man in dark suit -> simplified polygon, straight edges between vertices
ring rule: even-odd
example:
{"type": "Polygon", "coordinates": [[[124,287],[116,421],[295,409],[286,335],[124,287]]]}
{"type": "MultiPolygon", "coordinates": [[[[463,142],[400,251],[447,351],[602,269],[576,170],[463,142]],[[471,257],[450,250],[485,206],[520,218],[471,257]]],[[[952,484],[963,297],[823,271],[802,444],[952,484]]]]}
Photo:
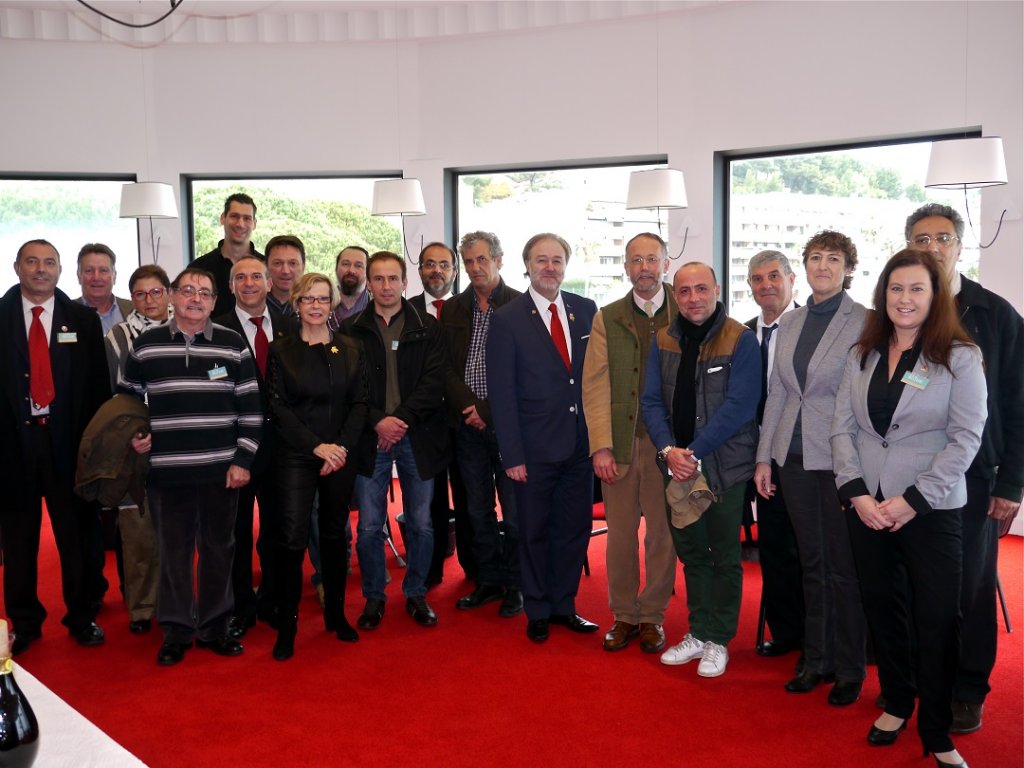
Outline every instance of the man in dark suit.
{"type": "MultiPolygon", "coordinates": [[[[762,575],[762,593],[766,621],[772,638],[755,649],[762,656],[779,656],[802,647],[804,618],[802,574],[796,540],[782,494],[779,490],[770,500],[758,495],[750,481],[744,505],[756,500],[759,558],[762,575]]],[[[762,355],[762,385],[757,414],[759,426],[763,414],[774,357],[775,335],[779,319],[784,313],[797,306],[793,299],[795,275],[786,256],[779,251],[765,250],[752,257],[748,265],[748,284],[761,313],[745,323],[757,336],[762,355]]],[[[772,463],[773,482],[779,489],[778,466],[772,463]]]]}
{"type": "Polygon", "coordinates": [[[446,398],[452,423],[456,424],[455,437],[456,452],[465,488],[468,516],[470,520],[473,572],[470,576],[477,584],[472,592],[458,599],[456,607],[468,611],[500,598],[499,615],[508,619],[523,611],[519,558],[519,532],[513,483],[504,473],[494,430],[486,378],[486,344],[494,312],[521,293],[505,285],[500,275],[503,253],[499,239],[493,233],[478,231],[464,235],[459,246],[469,284],[465,290],[444,306],[442,321],[449,357],[446,385],[446,398]],[[495,498],[496,492],[501,506],[502,526],[499,530],[495,498]]]}
{"type": "Polygon", "coordinates": [[[84,647],[102,644],[106,638],[94,621],[96,606],[90,603],[88,585],[103,575],[87,572],[83,522],[88,512],[87,504],[72,493],[79,441],[88,422],[110,393],[101,325],[95,310],[72,301],[56,287],[61,272],[60,257],[55,248],[46,240],[31,240],[19,248],[14,267],[20,281],[0,299],[0,364],[3,370],[3,407],[0,416],[0,485],[10,497],[0,508],[0,523],[3,533],[5,607],[17,633],[12,652],[19,654],[38,638],[47,613],[37,596],[37,565],[41,520],[41,500],[45,497],[61,566],[63,596],[67,612],[62,620],[73,638],[84,647]]]}
{"type": "Polygon", "coordinates": [[[575,632],[595,632],[599,627],[576,614],[575,601],[592,525],[593,473],[586,422],[582,410],[582,368],[596,306],[592,300],[560,290],[571,251],[567,242],[557,234],[543,233],[529,238],[522,253],[531,284],[528,292],[510,302],[495,313],[487,340],[487,383],[498,444],[506,475],[516,483],[515,492],[519,520],[521,577],[528,638],[539,643],[548,639],[550,624],[565,626],[575,632]]]}
{"type": "MultiPolygon", "coordinates": [[[[466,509],[466,492],[454,452],[450,464],[435,478],[431,509],[431,518],[434,534],[432,561],[427,576],[428,589],[442,583],[444,562],[447,557],[449,520],[454,512],[457,555],[461,566],[470,579],[477,575],[472,553],[472,532],[466,509]],[[449,486],[451,490],[451,505],[449,501],[449,486]]],[[[440,322],[442,308],[452,296],[452,288],[457,272],[456,256],[453,250],[442,242],[431,242],[420,251],[418,272],[425,292],[409,298],[409,303],[440,322]]],[[[450,439],[454,445],[454,433],[450,439]]]]}
{"type": "Polygon", "coordinates": [[[238,507],[235,525],[235,548],[232,566],[232,584],[234,596],[234,614],[229,623],[229,635],[239,640],[255,624],[257,615],[273,622],[275,568],[273,560],[275,548],[266,544],[273,531],[273,517],[276,507],[273,497],[274,430],[269,423],[265,379],[268,344],[272,341],[283,336],[292,329],[291,324],[267,305],[267,297],[271,284],[266,262],[253,256],[243,256],[230,269],[230,289],[235,298],[235,308],[213,321],[239,333],[246,341],[256,363],[258,384],[264,413],[263,436],[252,466],[250,482],[239,490],[238,507]],[[259,501],[260,533],[257,548],[262,576],[258,599],[253,590],[253,524],[254,504],[259,501]]]}

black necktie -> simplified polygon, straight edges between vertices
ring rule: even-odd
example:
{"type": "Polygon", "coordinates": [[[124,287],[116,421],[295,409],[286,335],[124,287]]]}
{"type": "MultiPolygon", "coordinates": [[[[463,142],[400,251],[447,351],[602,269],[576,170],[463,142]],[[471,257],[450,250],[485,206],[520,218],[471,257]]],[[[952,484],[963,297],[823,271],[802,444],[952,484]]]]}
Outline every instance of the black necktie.
{"type": "Polygon", "coordinates": [[[762,364],[761,377],[761,394],[758,407],[758,422],[761,423],[768,391],[768,371],[770,340],[773,333],[777,328],[777,323],[770,326],[764,326],[762,330],[761,349],[761,360],[762,364]]]}

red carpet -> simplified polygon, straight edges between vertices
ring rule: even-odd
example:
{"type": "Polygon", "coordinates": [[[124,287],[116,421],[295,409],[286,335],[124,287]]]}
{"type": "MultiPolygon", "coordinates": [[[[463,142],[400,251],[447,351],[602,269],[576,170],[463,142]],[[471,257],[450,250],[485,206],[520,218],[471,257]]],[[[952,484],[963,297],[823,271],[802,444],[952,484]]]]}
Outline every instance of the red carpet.
{"type": "MultiPolygon", "coordinates": [[[[892,749],[869,748],[864,737],[877,712],[872,702],[878,690],[872,667],[861,702],[842,710],[826,705],[827,688],[799,697],[782,691],[796,658],[762,659],[753,651],[760,578],[756,564],[745,563],[744,599],[739,638],[732,643],[728,673],[713,681],[696,677],[696,663],[670,669],[634,647],[612,655],[601,650],[600,635],[578,636],[553,626],[550,642],[536,647],[524,635],[525,619],[500,620],[495,603],[473,612],[456,611],[454,602],[469,589],[454,558],[448,560],[446,582],[428,595],[441,620],[436,628],[420,629],[405,613],[399,582],[403,573],[388,554],[392,576],[387,614],[380,630],[362,633],[358,645],[344,645],[323,631],[315,595],[307,589],[294,660],[279,664],[270,658],[274,633],[261,624],[246,637],[244,656],[228,660],[194,649],[178,667],[157,668],[158,630],[142,638],[128,634],[128,618],[113,586],[98,620],[107,632],[107,645],[89,650],[74,645],[58,622],[62,611],[52,538],[44,531],[40,594],[50,613],[42,638],[18,662],[150,766],[367,766],[371,765],[472,766],[605,766],[625,762],[658,766],[790,768],[808,767],[925,766],[915,733],[907,732],[892,749]]],[[[1010,537],[1002,541],[1000,571],[1017,631],[999,634],[999,658],[981,732],[956,739],[971,768],[999,768],[1024,764],[1022,539],[1010,537]]],[[[577,609],[606,628],[609,624],[604,574],[604,536],[591,542],[592,576],[583,580],[577,609]]],[[[678,642],[685,630],[682,573],[666,625],[670,643],[678,642]]],[[[349,616],[353,623],[362,605],[356,570],[349,580],[349,616]]],[[[110,560],[107,578],[117,580],[110,560]]]]}

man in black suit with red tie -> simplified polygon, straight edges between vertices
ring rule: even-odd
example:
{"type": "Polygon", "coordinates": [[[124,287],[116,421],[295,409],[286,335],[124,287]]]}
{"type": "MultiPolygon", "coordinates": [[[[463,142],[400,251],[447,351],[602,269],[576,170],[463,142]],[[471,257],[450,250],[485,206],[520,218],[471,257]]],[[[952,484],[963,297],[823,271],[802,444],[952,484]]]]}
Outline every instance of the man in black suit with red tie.
{"type": "MultiPolygon", "coordinates": [[[[770,499],[757,495],[752,480],[748,486],[746,503],[756,499],[759,559],[762,575],[762,594],[766,620],[772,639],[762,643],[756,650],[762,656],[780,656],[803,647],[804,614],[802,574],[796,540],[782,494],[778,492],[770,499]]],[[[781,315],[797,306],[793,299],[794,273],[786,256],[779,251],[765,250],[752,257],[748,265],[748,284],[761,313],[745,323],[757,336],[762,352],[762,390],[757,413],[759,426],[764,409],[774,354],[774,333],[781,315]]],[[[772,463],[773,482],[779,487],[778,466],[772,463]]]]}
{"type": "MultiPolygon", "coordinates": [[[[472,532],[467,511],[466,493],[457,461],[454,455],[448,467],[435,478],[431,509],[431,520],[434,532],[434,550],[426,581],[429,588],[442,583],[444,562],[447,554],[449,519],[454,511],[457,558],[468,578],[475,578],[476,568],[472,553],[472,532]],[[451,505],[449,505],[449,484],[451,489],[451,505]]],[[[442,306],[452,297],[452,288],[457,272],[457,263],[454,251],[442,242],[431,242],[420,251],[418,272],[425,292],[409,298],[409,303],[440,322],[442,306]]],[[[454,445],[454,433],[451,437],[454,445]]]]}
{"type": "Polygon", "coordinates": [[[259,447],[252,466],[250,483],[239,489],[238,507],[235,525],[235,548],[232,566],[232,584],[234,596],[234,614],[229,623],[228,632],[233,639],[241,639],[256,622],[257,615],[272,622],[276,597],[274,593],[274,546],[266,544],[273,533],[276,504],[273,498],[274,431],[269,422],[265,376],[269,343],[294,329],[294,325],[266,303],[271,284],[267,265],[262,258],[243,256],[231,266],[229,278],[230,289],[235,298],[235,306],[231,311],[214,318],[214,322],[238,332],[246,341],[256,363],[258,384],[264,413],[264,426],[259,447]],[[257,549],[262,577],[258,595],[253,590],[253,524],[254,504],[259,500],[260,532],[257,549]]]}
{"type": "Polygon", "coordinates": [[[515,483],[516,506],[519,517],[521,578],[528,637],[538,643],[548,639],[550,624],[564,626],[574,632],[589,633],[599,628],[576,613],[575,602],[592,526],[593,473],[587,428],[582,408],[582,368],[596,306],[592,300],[559,290],[572,249],[560,235],[544,233],[533,236],[524,246],[523,257],[530,280],[530,290],[504,305],[494,315],[487,340],[486,377],[498,444],[506,473],[515,483]]]}
{"type": "Polygon", "coordinates": [[[78,449],[83,431],[99,406],[111,396],[100,319],[92,308],[75,303],[56,287],[61,272],[60,257],[53,245],[44,240],[30,240],[19,249],[14,266],[20,282],[0,298],[0,365],[3,371],[3,403],[0,409],[0,486],[9,497],[0,508],[0,527],[3,533],[5,607],[16,634],[12,652],[19,654],[40,637],[47,613],[37,596],[37,565],[41,520],[41,500],[45,498],[61,565],[63,596],[67,612],[61,621],[80,646],[102,645],[105,633],[94,622],[96,606],[90,604],[87,586],[98,575],[87,573],[83,522],[87,513],[87,503],[72,493],[78,449]]]}

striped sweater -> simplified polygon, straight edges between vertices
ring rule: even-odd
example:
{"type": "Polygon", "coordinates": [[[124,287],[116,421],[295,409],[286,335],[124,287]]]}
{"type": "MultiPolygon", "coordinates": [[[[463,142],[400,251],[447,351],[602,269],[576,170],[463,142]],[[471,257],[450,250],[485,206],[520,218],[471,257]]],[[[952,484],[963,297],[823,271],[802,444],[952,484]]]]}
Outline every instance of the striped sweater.
{"type": "Polygon", "coordinates": [[[254,363],[246,342],[234,331],[211,322],[190,340],[172,320],[166,325],[146,331],[136,338],[118,389],[147,397],[153,438],[149,483],[156,486],[193,485],[224,481],[230,464],[249,469],[259,444],[263,416],[254,363]]]}

